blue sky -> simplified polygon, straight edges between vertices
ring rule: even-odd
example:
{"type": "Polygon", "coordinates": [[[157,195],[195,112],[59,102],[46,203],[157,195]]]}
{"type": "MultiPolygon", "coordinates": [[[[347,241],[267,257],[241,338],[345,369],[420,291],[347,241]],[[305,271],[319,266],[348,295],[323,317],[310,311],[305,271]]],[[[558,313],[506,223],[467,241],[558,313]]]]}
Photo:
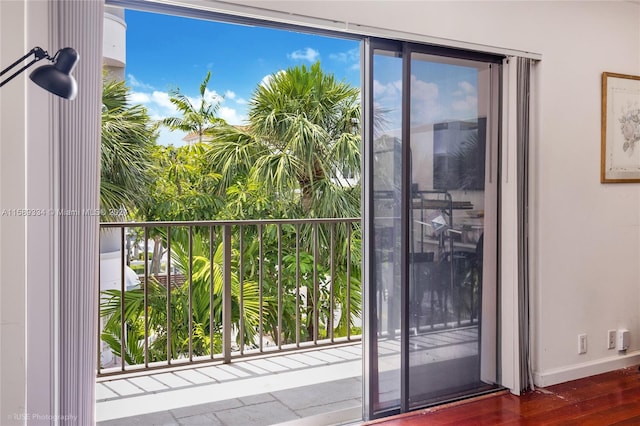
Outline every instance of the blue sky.
{"type": "MultiPolygon", "coordinates": [[[[130,100],[146,106],[153,120],[179,115],[169,100],[169,91],[178,88],[195,102],[199,97],[199,87],[209,70],[212,74],[206,95],[210,100],[217,99],[220,103],[219,116],[231,124],[244,124],[247,114],[247,103],[256,87],[265,77],[289,67],[303,64],[308,65],[320,60],[323,70],[360,88],[360,44],[358,40],[334,38],[274,29],[223,23],[129,10],[125,10],[127,28],[127,48],[126,81],[132,90],[130,100]]],[[[411,96],[412,122],[417,125],[443,121],[474,119],[478,113],[478,69],[465,66],[446,64],[418,55],[412,62],[411,96]]],[[[374,102],[388,110],[387,131],[394,133],[400,127],[401,81],[402,60],[396,57],[376,56],[374,72],[374,102]]],[[[162,144],[182,145],[183,133],[162,128],[158,142],[162,144]]]]}
{"type": "MultiPolygon", "coordinates": [[[[412,69],[411,82],[411,125],[416,126],[456,120],[466,120],[475,119],[478,115],[478,68],[430,61],[418,54],[412,58],[411,65],[412,69]]],[[[401,124],[402,86],[402,58],[393,56],[374,55],[374,103],[380,108],[386,110],[383,132],[398,136],[401,124]]]]}
{"type": "MultiPolygon", "coordinates": [[[[221,99],[219,115],[231,124],[242,124],[246,117],[247,107],[246,103],[255,88],[266,76],[292,66],[320,61],[323,69],[356,86],[360,87],[359,42],[355,40],[331,38],[287,31],[222,23],[127,10],[125,16],[127,27],[127,61],[125,71],[127,84],[131,87],[131,102],[145,104],[153,120],[177,114],[168,100],[170,90],[178,88],[185,94],[195,99],[199,97],[199,86],[209,70],[212,74],[208,88],[207,97],[221,99]]],[[[162,130],[158,143],[180,145],[184,134],[162,130]]]]}

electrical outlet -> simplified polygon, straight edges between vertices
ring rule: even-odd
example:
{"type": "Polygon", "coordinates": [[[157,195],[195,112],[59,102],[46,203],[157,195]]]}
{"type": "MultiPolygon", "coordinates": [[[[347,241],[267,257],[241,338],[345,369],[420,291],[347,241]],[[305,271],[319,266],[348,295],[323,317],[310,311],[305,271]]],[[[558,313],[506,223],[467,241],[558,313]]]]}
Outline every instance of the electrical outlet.
{"type": "Polygon", "coordinates": [[[617,331],[617,340],[616,349],[619,351],[625,351],[629,348],[630,338],[630,332],[625,329],[621,329],[617,331]]]}
{"type": "Polygon", "coordinates": [[[579,349],[578,353],[581,354],[585,354],[587,351],[587,335],[585,334],[581,334],[577,337],[579,337],[579,349]]]}
{"type": "Polygon", "coordinates": [[[608,330],[608,335],[607,339],[608,345],[608,349],[615,349],[616,345],[616,330],[608,330]]]}

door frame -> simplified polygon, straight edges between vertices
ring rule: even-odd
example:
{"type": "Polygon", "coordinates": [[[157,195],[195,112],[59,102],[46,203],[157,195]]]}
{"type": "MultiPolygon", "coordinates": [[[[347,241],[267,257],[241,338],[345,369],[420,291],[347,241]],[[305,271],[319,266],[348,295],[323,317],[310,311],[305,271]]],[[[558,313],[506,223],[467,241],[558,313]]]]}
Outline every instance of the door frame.
{"type": "MultiPolygon", "coordinates": [[[[516,252],[519,246],[517,227],[520,220],[515,201],[517,193],[516,180],[511,174],[518,173],[515,158],[517,149],[501,149],[506,144],[511,144],[515,139],[512,134],[517,126],[512,116],[503,112],[514,110],[515,101],[511,95],[515,96],[513,71],[504,55],[500,55],[406,42],[366,37],[362,41],[361,56],[363,107],[362,133],[363,139],[362,195],[363,251],[363,354],[363,419],[368,420],[409,411],[409,382],[408,378],[409,358],[409,309],[402,309],[401,321],[400,390],[400,407],[376,412],[375,405],[378,389],[376,345],[377,335],[376,290],[372,284],[376,279],[373,237],[374,233],[373,195],[373,137],[374,133],[373,112],[373,67],[374,49],[394,50],[402,55],[402,82],[403,86],[402,113],[402,192],[401,211],[409,211],[411,174],[406,166],[410,153],[410,99],[411,53],[415,52],[491,63],[498,65],[498,98],[495,105],[491,105],[491,114],[497,114],[497,128],[492,131],[497,139],[497,214],[498,235],[497,240],[497,290],[496,305],[497,337],[496,354],[497,382],[517,394],[519,387],[518,377],[521,367],[517,362],[519,358],[518,323],[509,320],[518,314],[518,265],[511,259],[503,259],[503,253],[516,252]]],[[[403,249],[400,254],[401,305],[408,306],[409,294],[409,266],[407,250],[403,249]]],[[[407,247],[409,239],[409,223],[405,220],[401,221],[401,247],[407,247]]]]}

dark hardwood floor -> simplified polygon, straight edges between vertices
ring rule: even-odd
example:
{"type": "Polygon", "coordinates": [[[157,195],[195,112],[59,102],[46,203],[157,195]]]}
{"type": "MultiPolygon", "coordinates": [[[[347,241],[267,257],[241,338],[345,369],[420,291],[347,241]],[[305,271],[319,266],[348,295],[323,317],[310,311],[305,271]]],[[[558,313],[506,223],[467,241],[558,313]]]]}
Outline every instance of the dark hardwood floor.
{"type": "Polygon", "coordinates": [[[458,402],[449,406],[432,408],[367,423],[381,426],[452,425],[634,425],[640,425],[640,373],[637,367],[628,368],[535,390],[518,397],[506,392],[482,397],[475,400],[458,402]]]}

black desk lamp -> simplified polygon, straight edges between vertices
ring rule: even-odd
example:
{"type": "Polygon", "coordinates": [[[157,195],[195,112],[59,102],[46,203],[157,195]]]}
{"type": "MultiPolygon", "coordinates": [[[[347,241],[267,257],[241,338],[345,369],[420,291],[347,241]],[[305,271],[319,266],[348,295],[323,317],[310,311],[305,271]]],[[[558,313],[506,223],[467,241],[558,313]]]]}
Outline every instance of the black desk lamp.
{"type": "Polygon", "coordinates": [[[59,96],[66,99],[72,100],[76,97],[77,91],[77,84],[74,78],[70,74],[73,70],[79,58],[78,54],[75,49],[68,47],[61,49],[52,57],[45,51],[39,47],[34,47],[32,50],[5,69],[0,72],[0,77],[33,54],[36,57],[30,62],[24,66],[0,83],[1,87],[39,60],[47,59],[54,63],[51,65],[44,65],[34,70],[30,75],[31,80],[46,90],[59,96]]]}

